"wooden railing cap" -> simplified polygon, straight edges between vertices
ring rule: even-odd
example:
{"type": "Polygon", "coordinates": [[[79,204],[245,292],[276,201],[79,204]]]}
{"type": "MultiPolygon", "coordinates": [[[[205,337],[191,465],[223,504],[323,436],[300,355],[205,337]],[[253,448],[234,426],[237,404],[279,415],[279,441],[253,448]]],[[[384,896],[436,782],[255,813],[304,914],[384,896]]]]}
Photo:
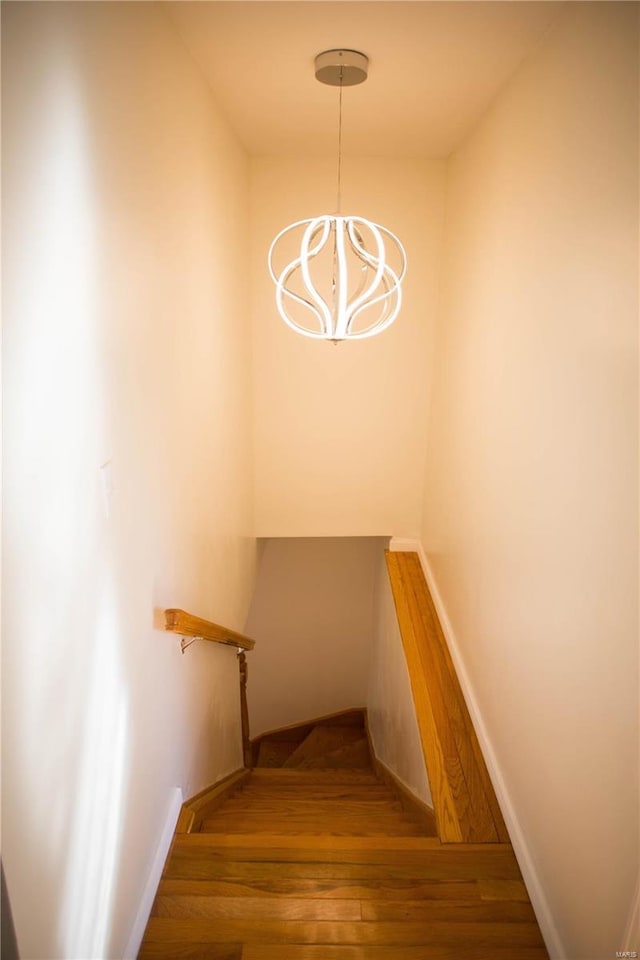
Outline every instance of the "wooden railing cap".
{"type": "Polygon", "coordinates": [[[184,637],[191,637],[220,643],[248,650],[252,650],[256,644],[254,640],[235,631],[215,623],[195,616],[177,608],[165,609],[165,630],[178,634],[184,637]]]}

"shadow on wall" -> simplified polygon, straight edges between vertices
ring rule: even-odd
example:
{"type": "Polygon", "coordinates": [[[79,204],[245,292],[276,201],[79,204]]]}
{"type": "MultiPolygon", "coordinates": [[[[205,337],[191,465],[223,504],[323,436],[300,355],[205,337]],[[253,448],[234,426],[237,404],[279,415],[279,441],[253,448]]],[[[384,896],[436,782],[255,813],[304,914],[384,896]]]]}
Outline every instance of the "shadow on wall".
{"type": "Polygon", "coordinates": [[[42,124],[17,106],[14,97],[3,100],[4,121],[10,131],[4,156],[7,181],[25,188],[11,192],[4,211],[4,227],[12,242],[7,245],[6,324],[6,387],[13,411],[5,435],[11,457],[5,473],[5,554],[12,562],[6,567],[5,636],[13,639],[2,650],[6,739],[3,745],[3,957],[16,956],[15,930],[24,956],[90,958],[106,955],[109,950],[123,820],[123,798],[128,778],[128,694],[119,653],[122,636],[115,580],[116,560],[112,533],[107,526],[108,504],[103,503],[97,464],[100,463],[107,430],[105,367],[101,340],[103,317],[100,299],[95,293],[101,265],[93,215],[95,202],[90,153],[89,112],[63,40],[52,27],[50,61],[42,67],[51,79],[45,90],[20,62],[20,32],[26,19],[13,32],[14,44],[7,44],[5,62],[27,97],[42,97],[42,124]],[[6,866],[13,917],[4,891],[4,867],[6,866]],[[36,158],[34,169],[26,169],[23,157],[36,158]]]}

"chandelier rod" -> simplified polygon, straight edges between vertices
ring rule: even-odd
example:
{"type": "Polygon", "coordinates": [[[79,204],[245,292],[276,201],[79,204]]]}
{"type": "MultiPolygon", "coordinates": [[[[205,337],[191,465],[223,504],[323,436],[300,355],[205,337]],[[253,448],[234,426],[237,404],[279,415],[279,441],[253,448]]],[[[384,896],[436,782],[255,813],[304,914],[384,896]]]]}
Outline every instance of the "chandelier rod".
{"type": "Polygon", "coordinates": [[[343,84],[343,67],[341,64],[340,71],[339,96],[339,113],[338,136],[338,154],[337,177],[337,208],[336,213],[340,216],[341,210],[341,170],[342,148],[342,106],[343,84]]]}

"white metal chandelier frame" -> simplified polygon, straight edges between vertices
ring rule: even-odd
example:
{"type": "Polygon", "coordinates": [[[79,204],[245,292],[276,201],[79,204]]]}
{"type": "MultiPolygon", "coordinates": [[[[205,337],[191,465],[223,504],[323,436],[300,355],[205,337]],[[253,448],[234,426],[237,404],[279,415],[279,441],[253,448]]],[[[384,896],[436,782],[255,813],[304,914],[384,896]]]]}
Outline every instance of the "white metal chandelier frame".
{"type": "Polygon", "coordinates": [[[371,337],[388,328],[398,315],[402,302],[402,281],[406,272],[406,255],[402,243],[390,230],[363,217],[341,215],[342,115],[342,88],[363,82],[367,78],[368,58],[362,53],[343,49],[326,51],[315,58],[316,78],[321,82],[339,87],[338,163],[337,172],[337,213],[296,221],[279,232],[270,246],[268,257],[269,272],[276,287],[276,304],[282,319],[296,332],[313,339],[329,340],[335,343],[349,339],[357,340],[371,337]],[[297,231],[302,233],[298,253],[280,268],[276,268],[274,255],[283,238],[297,231]],[[324,296],[318,279],[313,276],[313,263],[324,251],[332,260],[330,297],[324,296]],[[389,261],[389,249],[395,259],[393,267],[389,261]],[[292,289],[291,281],[297,284],[298,289],[292,289]]]}

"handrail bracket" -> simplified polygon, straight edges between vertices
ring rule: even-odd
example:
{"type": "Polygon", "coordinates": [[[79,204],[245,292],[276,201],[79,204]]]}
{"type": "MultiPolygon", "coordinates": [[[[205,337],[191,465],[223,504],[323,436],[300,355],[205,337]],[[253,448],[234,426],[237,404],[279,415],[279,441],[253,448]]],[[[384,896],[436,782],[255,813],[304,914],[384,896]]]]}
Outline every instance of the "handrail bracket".
{"type": "Polygon", "coordinates": [[[190,646],[195,642],[199,640],[203,640],[206,639],[200,636],[195,636],[188,639],[186,636],[182,636],[180,644],[182,654],[184,654],[186,649],[190,646]]]}
{"type": "Polygon", "coordinates": [[[220,625],[195,616],[179,609],[172,608],[164,611],[165,617],[165,630],[182,635],[181,648],[183,653],[194,640],[205,640],[250,650],[255,646],[255,641],[252,639],[220,625]],[[185,643],[186,637],[191,638],[185,643]]]}

